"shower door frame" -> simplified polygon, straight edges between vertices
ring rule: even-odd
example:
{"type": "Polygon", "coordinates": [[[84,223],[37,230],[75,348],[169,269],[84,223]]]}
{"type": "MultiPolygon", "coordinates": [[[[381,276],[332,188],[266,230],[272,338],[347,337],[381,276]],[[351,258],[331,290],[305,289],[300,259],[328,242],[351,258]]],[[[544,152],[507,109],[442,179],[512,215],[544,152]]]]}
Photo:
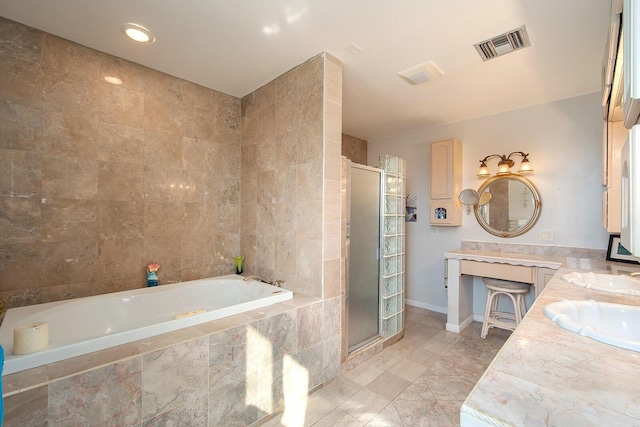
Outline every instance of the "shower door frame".
{"type": "Polygon", "coordinates": [[[385,173],[383,169],[358,164],[347,160],[346,170],[347,174],[346,185],[347,191],[346,204],[346,226],[345,279],[345,296],[344,355],[345,357],[353,354],[366,347],[373,342],[383,339],[382,327],[383,325],[382,313],[383,307],[382,288],[383,284],[383,253],[384,235],[385,173]],[[350,317],[349,310],[350,266],[351,253],[350,236],[351,212],[351,168],[355,168],[374,172],[379,174],[379,184],[378,188],[379,200],[378,214],[379,222],[379,237],[377,254],[378,262],[378,323],[377,334],[363,341],[352,346],[349,346],[349,321],[350,317]]]}

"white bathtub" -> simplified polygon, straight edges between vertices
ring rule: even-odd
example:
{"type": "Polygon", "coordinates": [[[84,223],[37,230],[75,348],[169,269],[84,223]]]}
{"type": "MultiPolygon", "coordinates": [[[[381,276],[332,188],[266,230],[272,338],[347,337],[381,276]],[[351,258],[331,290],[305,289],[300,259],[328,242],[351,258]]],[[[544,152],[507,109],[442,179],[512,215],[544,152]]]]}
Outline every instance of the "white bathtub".
{"type": "Polygon", "coordinates": [[[235,274],[160,286],[9,309],[0,328],[0,342],[6,353],[3,375],[9,374],[103,349],[225,317],[292,299],[292,291],[252,280],[245,282],[235,274]],[[49,322],[49,345],[46,349],[26,355],[13,355],[13,331],[16,326],[42,321],[49,322]],[[201,309],[206,312],[181,318],[175,318],[189,312],[199,312],[201,309]]]}

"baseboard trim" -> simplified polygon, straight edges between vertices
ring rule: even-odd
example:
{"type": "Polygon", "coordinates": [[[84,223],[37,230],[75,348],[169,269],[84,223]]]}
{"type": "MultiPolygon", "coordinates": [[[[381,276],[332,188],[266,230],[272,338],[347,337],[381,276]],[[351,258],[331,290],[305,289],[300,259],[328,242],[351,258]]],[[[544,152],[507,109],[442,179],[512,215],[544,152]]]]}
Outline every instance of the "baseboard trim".
{"type": "Polygon", "coordinates": [[[405,300],[406,305],[409,305],[414,307],[421,308],[440,313],[447,314],[447,308],[430,304],[425,303],[418,301],[406,299],[405,300]]]}

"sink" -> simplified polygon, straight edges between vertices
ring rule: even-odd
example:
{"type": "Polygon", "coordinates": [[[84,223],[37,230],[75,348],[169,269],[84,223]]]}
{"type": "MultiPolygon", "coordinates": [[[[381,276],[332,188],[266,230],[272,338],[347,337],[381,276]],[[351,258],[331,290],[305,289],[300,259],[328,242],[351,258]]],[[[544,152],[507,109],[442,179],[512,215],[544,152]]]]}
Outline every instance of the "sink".
{"type": "Polygon", "coordinates": [[[622,348],[640,352],[640,307],[611,303],[598,302],[591,300],[566,300],[549,304],[543,308],[544,314],[559,326],[565,329],[607,344],[622,348]]]}
{"type": "Polygon", "coordinates": [[[590,272],[584,273],[573,272],[563,275],[562,279],[575,285],[604,292],[640,296],[640,280],[626,275],[599,274],[590,272]]]}

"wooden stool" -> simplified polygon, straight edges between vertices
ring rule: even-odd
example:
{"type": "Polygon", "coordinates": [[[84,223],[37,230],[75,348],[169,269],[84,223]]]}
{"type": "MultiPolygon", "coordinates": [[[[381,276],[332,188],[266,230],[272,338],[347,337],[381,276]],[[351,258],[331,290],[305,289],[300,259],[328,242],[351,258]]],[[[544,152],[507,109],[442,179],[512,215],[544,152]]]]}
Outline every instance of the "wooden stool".
{"type": "Polygon", "coordinates": [[[526,312],[524,301],[524,296],[531,288],[531,284],[484,277],[482,279],[488,290],[487,302],[481,334],[482,339],[486,338],[489,328],[496,327],[513,331],[519,324],[523,316],[526,312]],[[498,303],[500,295],[507,295],[511,300],[514,307],[514,313],[498,311],[498,303]]]}

